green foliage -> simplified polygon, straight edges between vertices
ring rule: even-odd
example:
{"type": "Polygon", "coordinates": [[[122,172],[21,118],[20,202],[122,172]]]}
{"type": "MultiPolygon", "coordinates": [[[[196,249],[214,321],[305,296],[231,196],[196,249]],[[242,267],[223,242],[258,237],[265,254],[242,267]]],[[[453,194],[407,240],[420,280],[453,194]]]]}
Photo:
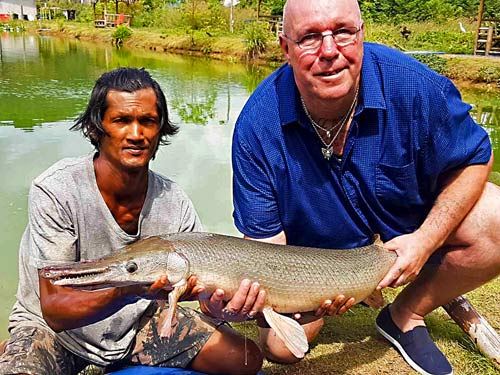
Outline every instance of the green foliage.
{"type": "Polygon", "coordinates": [[[185,24],[192,30],[201,30],[203,27],[208,25],[211,18],[210,9],[205,1],[201,0],[186,0],[182,7],[183,11],[183,20],[185,24]]]}
{"type": "Polygon", "coordinates": [[[123,44],[123,41],[130,37],[132,34],[132,30],[126,26],[122,25],[118,25],[112,35],[112,37],[114,41],[117,46],[123,44]]]}
{"type": "Polygon", "coordinates": [[[481,81],[488,83],[499,83],[500,85],[500,66],[489,66],[487,67],[481,67],[479,70],[479,77],[481,81]]]}
{"type": "Polygon", "coordinates": [[[64,30],[64,26],[65,22],[64,15],[63,18],[58,18],[54,20],[56,20],[57,30],[61,32],[64,30]]]}
{"type": "Polygon", "coordinates": [[[283,11],[283,7],[284,7],[286,1],[284,0],[283,0],[264,1],[264,0],[261,2],[264,3],[264,6],[267,6],[269,10],[269,14],[272,16],[281,16],[283,11]]]}
{"type": "Polygon", "coordinates": [[[76,10],[75,21],[85,23],[92,22],[94,18],[93,13],[93,7],[80,4],[76,6],[76,10]]]}
{"type": "Polygon", "coordinates": [[[135,27],[165,27],[166,24],[171,24],[172,20],[176,20],[178,17],[178,7],[173,6],[173,0],[139,0],[130,4],[129,11],[133,15],[132,24],[135,27]]]}
{"type": "Polygon", "coordinates": [[[459,31],[459,19],[455,19],[447,22],[411,22],[397,25],[368,21],[365,28],[365,40],[379,43],[394,47],[404,51],[419,50],[424,50],[449,53],[452,54],[472,54],[473,50],[474,38],[473,25],[462,19],[463,22],[470,31],[465,33],[459,31]],[[401,32],[404,25],[410,32],[406,40],[401,32]]]}
{"type": "Polygon", "coordinates": [[[426,31],[414,36],[414,42],[418,43],[423,46],[434,46],[431,49],[443,51],[448,53],[461,54],[472,54],[473,50],[473,34],[467,33],[444,31],[426,31]]]}
{"type": "Polygon", "coordinates": [[[254,22],[249,22],[245,28],[244,33],[245,38],[246,42],[246,50],[250,58],[254,58],[265,51],[267,43],[272,36],[271,32],[269,30],[269,26],[267,22],[260,22],[256,21],[254,22]]]}
{"type": "Polygon", "coordinates": [[[500,0],[487,0],[485,6],[484,13],[484,17],[489,18],[500,18],[500,0]]]}
{"type": "MultiPolygon", "coordinates": [[[[474,17],[477,15],[479,0],[472,1],[460,0],[378,0],[360,1],[363,17],[368,20],[372,20],[378,22],[387,22],[398,23],[412,21],[445,20],[457,17],[474,17]]],[[[488,4],[488,8],[493,9],[500,9],[493,4],[488,4]]],[[[500,6],[500,0],[488,0],[492,3],[498,2],[500,6]]]]}
{"type": "Polygon", "coordinates": [[[413,57],[426,65],[440,74],[446,74],[448,69],[447,61],[439,56],[440,55],[428,54],[415,54],[411,56],[413,57]]]}
{"type": "Polygon", "coordinates": [[[490,172],[489,181],[499,186],[500,186],[500,173],[495,171],[490,172]]]}
{"type": "Polygon", "coordinates": [[[208,120],[214,118],[215,116],[213,105],[213,103],[186,103],[181,107],[177,109],[179,115],[183,121],[183,122],[196,124],[201,125],[206,125],[208,122],[208,120]]]}

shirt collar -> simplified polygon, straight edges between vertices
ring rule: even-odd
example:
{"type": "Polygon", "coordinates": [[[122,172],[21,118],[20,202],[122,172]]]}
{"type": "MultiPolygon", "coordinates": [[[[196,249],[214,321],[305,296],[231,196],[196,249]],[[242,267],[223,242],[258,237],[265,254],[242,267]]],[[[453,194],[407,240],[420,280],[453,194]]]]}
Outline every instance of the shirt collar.
{"type": "Polygon", "coordinates": [[[289,124],[298,122],[298,116],[297,103],[299,96],[299,92],[294,80],[293,70],[289,64],[284,64],[277,73],[276,84],[276,89],[278,97],[280,122],[283,127],[289,124]]]}
{"type": "MultiPolygon", "coordinates": [[[[294,80],[293,70],[288,63],[281,67],[277,73],[276,82],[276,90],[278,95],[279,111],[282,127],[299,121],[297,103],[299,103],[299,92],[294,80]]],[[[365,48],[361,73],[360,94],[357,114],[366,108],[385,109],[386,105],[383,95],[381,85],[376,73],[375,64],[369,47],[365,42],[365,48]]]]}
{"type": "Polygon", "coordinates": [[[376,64],[371,53],[370,43],[364,43],[364,54],[361,75],[360,98],[359,109],[369,108],[380,109],[386,109],[386,104],[381,85],[381,81],[377,75],[376,64]]]}

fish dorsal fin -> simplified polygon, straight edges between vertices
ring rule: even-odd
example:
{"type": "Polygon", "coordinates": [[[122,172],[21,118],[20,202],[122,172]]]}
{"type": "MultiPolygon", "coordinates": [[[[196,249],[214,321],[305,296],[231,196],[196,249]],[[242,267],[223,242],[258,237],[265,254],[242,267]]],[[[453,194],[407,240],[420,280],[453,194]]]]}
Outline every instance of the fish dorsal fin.
{"type": "Polygon", "coordinates": [[[309,348],[307,338],[304,329],[297,321],[285,316],[276,313],[271,307],[267,306],[263,310],[264,317],[271,328],[275,331],[277,335],[284,343],[294,356],[302,359],[309,348]]]}
{"type": "Polygon", "coordinates": [[[187,287],[187,283],[183,279],[182,281],[174,285],[174,289],[168,294],[168,302],[169,304],[166,318],[160,331],[160,337],[170,337],[172,333],[172,327],[174,324],[174,319],[176,311],[178,301],[181,295],[185,292],[187,287]]]}
{"type": "Polygon", "coordinates": [[[384,298],[381,290],[374,290],[370,295],[363,300],[363,302],[367,304],[369,306],[375,309],[381,308],[384,304],[384,298]]]}

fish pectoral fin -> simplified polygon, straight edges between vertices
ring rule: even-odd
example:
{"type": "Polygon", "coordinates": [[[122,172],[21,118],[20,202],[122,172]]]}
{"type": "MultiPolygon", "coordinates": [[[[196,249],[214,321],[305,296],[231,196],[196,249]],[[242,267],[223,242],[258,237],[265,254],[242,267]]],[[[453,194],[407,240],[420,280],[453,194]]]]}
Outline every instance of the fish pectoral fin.
{"type": "Polygon", "coordinates": [[[168,308],[167,315],[160,331],[160,337],[170,337],[172,334],[172,327],[174,324],[174,319],[176,311],[178,301],[180,297],[185,291],[187,287],[187,283],[182,283],[179,285],[175,286],[173,290],[168,294],[168,301],[169,305],[168,308]]]}
{"type": "Polygon", "coordinates": [[[373,244],[383,247],[384,243],[381,239],[380,234],[375,234],[373,238],[373,244]]]}
{"type": "Polygon", "coordinates": [[[264,317],[269,325],[276,333],[293,355],[298,358],[303,358],[309,348],[307,338],[303,327],[295,320],[285,316],[281,315],[273,310],[271,307],[267,306],[263,310],[264,317]]]}
{"type": "Polygon", "coordinates": [[[376,309],[380,308],[384,306],[384,298],[381,290],[375,290],[367,297],[362,301],[372,308],[376,309]]]}

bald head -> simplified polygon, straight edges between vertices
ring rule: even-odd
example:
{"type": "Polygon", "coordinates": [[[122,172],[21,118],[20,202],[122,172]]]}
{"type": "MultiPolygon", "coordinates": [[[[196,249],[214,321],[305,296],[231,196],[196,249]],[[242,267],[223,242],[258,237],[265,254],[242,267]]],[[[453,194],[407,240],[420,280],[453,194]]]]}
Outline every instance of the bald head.
{"type": "Polygon", "coordinates": [[[286,35],[295,37],[294,32],[296,29],[299,33],[301,28],[311,20],[318,18],[320,16],[329,18],[333,22],[341,23],[345,21],[349,21],[353,22],[358,26],[361,22],[361,14],[358,2],[357,0],[311,0],[307,1],[301,0],[287,0],[284,6],[283,13],[283,30],[286,35]]]}

